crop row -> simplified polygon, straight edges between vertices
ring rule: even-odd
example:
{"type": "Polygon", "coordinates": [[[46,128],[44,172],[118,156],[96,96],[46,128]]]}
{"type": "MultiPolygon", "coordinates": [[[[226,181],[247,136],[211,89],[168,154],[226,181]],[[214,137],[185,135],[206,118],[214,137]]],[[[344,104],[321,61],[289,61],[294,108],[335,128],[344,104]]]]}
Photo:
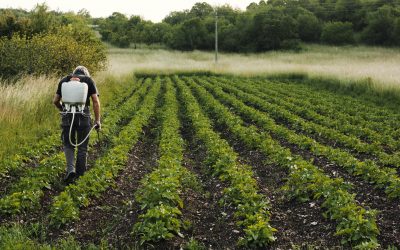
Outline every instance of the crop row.
{"type": "Polygon", "coordinates": [[[180,230],[183,224],[180,218],[181,214],[181,209],[184,205],[180,195],[184,178],[187,178],[191,173],[185,168],[181,164],[183,157],[183,141],[180,135],[180,122],[178,118],[178,103],[176,97],[176,91],[172,84],[171,79],[167,77],[164,80],[165,91],[163,107],[158,115],[162,122],[161,129],[161,138],[159,144],[160,157],[158,161],[158,167],[153,171],[142,179],[141,186],[137,191],[135,197],[143,213],[139,218],[141,220],[134,225],[134,232],[141,237],[141,244],[147,241],[158,241],[162,239],[169,239],[180,233],[180,230]]]}
{"type": "Polygon", "coordinates": [[[131,102],[125,107],[130,111],[128,117],[133,117],[131,121],[120,132],[120,133],[112,138],[112,143],[113,147],[103,156],[98,159],[93,167],[77,180],[74,184],[70,185],[58,196],[54,198],[49,217],[51,224],[58,227],[79,218],[79,209],[84,206],[88,206],[92,197],[98,197],[109,187],[114,183],[114,179],[118,174],[120,170],[124,168],[129,156],[129,152],[141,135],[142,129],[148,122],[154,112],[156,99],[160,89],[160,84],[157,80],[152,86],[148,93],[145,97],[140,108],[137,107],[139,96],[136,96],[136,102],[131,102]]]}
{"type": "MultiPolygon", "coordinates": [[[[306,100],[302,99],[288,97],[281,94],[270,86],[266,87],[249,80],[245,81],[235,80],[229,81],[229,82],[243,91],[261,98],[265,101],[280,105],[299,116],[300,116],[308,120],[329,128],[335,129],[347,135],[353,135],[364,141],[386,147],[391,151],[396,151],[400,149],[400,143],[391,136],[387,134],[380,133],[368,128],[369,121],[359,120],[359,125],[350,124],[347,119],[342,116],[337,115],[333,118],[319,114],[318,112],[314,111],[314,105],[309,104],[306,100]]],[[[217,79],[227,83],[227,80],[219,78],[217,79]]],[[[338,113],[336,109],[334,113],[338,113]]]]}
{"type": "MultiPolygon", "coordinates": [[[[326,99],[327,103],[330,107],[332,105],[339,106],[345,104],[354,104],[354,106],[347,105],[344,110],[348,111],[349,114],[354,115],[360,114],[367,119],[376,120],[378,123],[380,119],[387,117],[391,120],[393,118],[398,119],[400,118],[399,114],[393,112],[393,110],[391,107],[381,106],[377,103],[373,102],[379,101],[379,97],[377,98],[366,97],[358,98],[348,94],[341,94],[333,93],[328,90],[315,89],[313,86],[309,86],[305,84],[288,83],[293,87],[296,86],[296,93],[299,93],[307,95],[311,94],[316,94],[320,97],[326,99]],[[339,96],[341,98],[336,98],[339,96]]],[[[287,86],[289,84],[283,83],[287,86]]]]}
{"type": "MultiPolygon", "coordinates": [[[[297,133],[281,125],[277,125],[274,120],[267,115],[267,114],[246,105],[234,96],[223,91],[221,87],[218,87],[218,83],[214,85],[203,81],[202,84],[219,98],[223,99],[224,102],[230,105],[241,114],[248,119],[257,123],[260,127],[293,144],[298,146],[304,150],[308,150],[317,156],[325,157],[330,161],[344,168],[352,174],[361,176],[366,180],[373,183],[378,188],[383,188],[390,198],[400,198],[400,180],[395,169],[377,166],[374,162],[370,161],[363,162],[358,160],[346,151],[341,149],[323,145],[308,137],[297,133]]],[[[252,104],[252,99],[241,96],[241,100],[252,104]]]]}
{"type": "Polygon", "coordinates": [[[381,146],[377,144],[368,144],[361,141],[356,137],[352,135],[346,135],[334,129],[328,128],[305,120],[301,117],[292,113],[279,105],[270,103],[266,100],[256,96],[257,95],[246,93],[235,87],[227,84],[219,83],[222,88],[230,93],[242,98],[247,103],[248,103],[262,111],[266,112],[272,116],[276,120],[285,122],[290,125],[291,129],[305,133],[303,134],[314,136],[318,142],[322,138],[343,147],[346,147],[360,153],[366,153],[376,157],[378,157],[378,163],[400,167],[400,155],[395,154],[391,155],[385,153],[381,146]]]}
{"type": "Polygon", "coordinates": [[[215,176],[219,177],[219,179],[226,182],[228,186],[224,190],[225,202],[229,202],[233,204],[236,210],[235,217],[238,220],[237,225],[242,227],[245,235],[238,243],[253,247],[258,246],[264,246],[275,240],[273,234],[276,230],[269,224],[270,216],[268,209],[269,204],[264,196],[257,192],[257,183],[253,177],[253,173],[250,166],[243,165],[238,163],[237,155],[225,140],[221,139],[219,135],[213,131],[210,120],[202,111],[198,103],[191,93],[189,88],[176,76],[174,80],[178,88],[181,103],[184,107],[184,113],[190,121],[193,127],[195,137],[203,143],[206,149],[207,153],[205,164],[211,168],[215,176]]]}
{"type": "MultiPolygon", "coordinates": [[[[299,156],[291,154],[290,150],[284,148],[267,134],[263,132],[259,133],[256,127],[253,126],[245,127],[243,121],[237,116],[231,113],[229,109],[216,100],[207,90],[200,86],[190,79],[185,79],[188,85],[192,88],[200,102],[203,106],[214,119],[218,125],[222,125],[228,129],[232,134],[251,148],[258,149],[268,157],[269,163],[276,164],[281,167],[288,168],[290,172],[286,186],[289,195],[303,200],[315,198],[322,198],[324,201],[322,206],[327,209],[325,215],[338,223],[337,228],[337,235],[343,236],[343,243],[349,243],[370,248],[374,248],[378,246],[376,238],[378,231],[375,220],[376,212],[371,210],[368,211],[357,205],[353,195],[347,193],[348,185],[343,183],[342,179],[332,179],[327,176],[320,170],[309,162],[305,161],[299,156]]],[[[257,111],[247,109],[242,105],[243,112],[252,113],[248,115],[254,117],[259,115],[257,111]]]]}
{"type": "MultiPolygon", "coordinates": [[[[355,100],[354,98],[341,95],[339,98],[331,93],[327,93],[323,91],[316,91],[309,87],[298,84],[280,83],[275,85],[274,89],[285,95],[291,96],[298,100],[306,100],[311,105],[310,107],[323,115],[329,116],[333,118],[338,117],[342,117],[346,120],[355,125],[367,122],[368,127],[378,132],[383,132],[393,134],[400,135],[398,124],[399,116],[393,116],[393,113],[383,112],[382,106],[379,110],[376,106],[359,104],[363,101],[360,99],[355,100]]],[[[265,82],[259,85],[266,86],[270,86],[270,83],[265,83],[265,82]]]]}
{"type": "MultiPolygon", "coordinates": [[[[40,201],[44,194],[44,188],[51,189],[52,184],[59,182],[60,177],[64,170],[65,155],[61,152],[52,156],[45,158],[39,162],[39,167],[29,171],[10,187],[10,193],[0,199],[0,213],[7,214],[15,214],[20,212],[25,209],[30,210],[40,206],[40,201]]],[[[133,112],[128,112],[131,107],[128,105],[133,105],[139,101],[141,96],[144,95],[147,90],[149,83],[147,83],[140,88],[124,105],[110,113],[102,122],[107,125],[103,127],[102,133],[103,135],[102,140],[116,133],[119,121],[130,116],[133,112]]],[[[93,141],[90,141],[91,145],[93,145],[93,141]]]]}

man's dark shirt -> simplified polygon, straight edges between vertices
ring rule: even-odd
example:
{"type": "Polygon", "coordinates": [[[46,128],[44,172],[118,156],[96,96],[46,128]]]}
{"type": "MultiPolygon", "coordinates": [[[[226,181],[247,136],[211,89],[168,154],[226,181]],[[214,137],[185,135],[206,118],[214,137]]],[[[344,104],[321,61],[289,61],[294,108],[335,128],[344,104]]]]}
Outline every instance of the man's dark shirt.
{"type": "Polygon", "coordinates": [[[62,83],[67,82],[69,82],[71,78],[75,77],[80,79],[80,82],[86,83],[88,86],[88,92],[86,101],[86,105],[87,107],[90,106],[90,99],[91,95],[95,94],[99,95],[96,86],[94,82],[90,77],[79,75],[69,75],[65,77],[59,82],[56,94],[60,95],[62,99],[61,89],[62,83]]]}

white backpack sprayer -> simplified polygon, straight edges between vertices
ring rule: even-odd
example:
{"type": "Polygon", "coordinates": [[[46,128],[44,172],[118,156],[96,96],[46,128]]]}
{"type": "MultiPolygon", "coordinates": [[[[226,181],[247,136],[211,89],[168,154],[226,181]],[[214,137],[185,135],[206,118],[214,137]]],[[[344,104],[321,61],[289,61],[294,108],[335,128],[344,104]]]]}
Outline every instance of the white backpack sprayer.
{"type": "Polygon", "coordinates": [[[69,131],[69,141],[72,146],[77,147],[84,143],[88,138],[90,134],[97,125],[93,126],[87,135],[81,142],[76,144],[72,143],[71,136],[73,124],[74,124],[75,114],[79,113],[84,114],[84,110],[87,96],[88,92],[88,86],[85,82],[80,82],[79,79],[75,80],[74,77],[71,81],[62,83],[61,89],[62,99],[65,109],[60,113],[65,114],[72,113],[72,119],[69,131]]]}

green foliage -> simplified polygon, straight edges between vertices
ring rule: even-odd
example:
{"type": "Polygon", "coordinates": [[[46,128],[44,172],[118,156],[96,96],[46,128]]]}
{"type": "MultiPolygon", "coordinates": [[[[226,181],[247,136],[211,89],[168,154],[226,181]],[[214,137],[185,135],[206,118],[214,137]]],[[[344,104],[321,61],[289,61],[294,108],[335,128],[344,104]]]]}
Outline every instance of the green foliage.
{"type": "Polygon", "coordinates": [[[13,12],[8,11],[0,15],[0,77],[5,79],[16,78],[25,74],[34,75],[60,75],[69,73],[78,65],[85,65],[93,73],[105,69],[106,57],[105,48],[95,36],[93,32],[87,25],[86,17],[82,14],[75,15],[70,13],[62,15],[50,12],[45,4],[35,6],[30,14],[22,17],[17,17],[13,12]]]}
{"type": "Polygon", "coordinates": [[[74,35],[79,35],[69,28],[64,28],[57,34],[48,34],[35,36],[30,39],[25,38],[15,35],[10,39],[6,38],[0,38],[0,55],[1,59],[0,68],[0,77],[7,78],[17,77],[26,74],[45,75],[63,75],[71,72],[76,65],[85,65],[91,72],[95,72],[104,69],[106,57],[104,48],[100,43],[93,41],[80,41],[74,38],[74,35]]]}
{"type": "Polygon", "coordinates": [[[354,43],[354,38],[353,27],[351,23],[347,22],[329,22],[324,25],[321,36],[321,41],[328,44],[338,45],[349,44],[354,43]]]}
{"type": "Polygon", "coordinates": [[[207,31],[204,24],[200,18],[196,17],[185,21],[174,29],[173,38],[168,45],[172,48],[184,50],[191,50],[203,48],[208,45],[206,43],[207,31]]]}
{"type": "Polygon", "coordinates": [[[186,250],[205,250],[206,248],[203,243],[199,243],[198,241],[193,238],[192,238],[184,245],[183,249],[186,250]]]}
{"type": "Polygon", "coordinates": [[[30,249],[51,249],[51,247],[47,245],[41,245],[37,242],[31,239],[28,231],[24,228],[18,225],[13,226],[9,227],[11,228],[7,228],[3,226],[0,227],[0,248],[2,249],[9,250],[13,249],[17,250],[30,249]]]}
{"type": "Polygon", "coordinates": [[[398,38],[400,37],[399,23],[400,17],[400,10],[389,5],[384,5],[377,10],[373,12],[369,13],[367,20],[367,25],[363,31],[362,35],[363,41],[369,44],[374,45],[382,44],[383,45],[400,45],[398,38]]]}
{"type": "Polygon", "coordinates": [[[254,46],[256,51],[274,50],[283,48],[283,42],[287,40],[292,40],[297,38],[297,25],[295,19],[285,13],[282,9],[278,8],[267,8],[266,10],[260,12],[255,15],[253,20],[251,37],[254,39],[254,46]]]}
{"type": "Polygon", "coordinates": [[[301,14],[297,17],[299,38],[303,41],[308,42],[319,42],[322,29],[321,22],[313,13],[309,12],[304,12],[306,13],[301,14]]]}

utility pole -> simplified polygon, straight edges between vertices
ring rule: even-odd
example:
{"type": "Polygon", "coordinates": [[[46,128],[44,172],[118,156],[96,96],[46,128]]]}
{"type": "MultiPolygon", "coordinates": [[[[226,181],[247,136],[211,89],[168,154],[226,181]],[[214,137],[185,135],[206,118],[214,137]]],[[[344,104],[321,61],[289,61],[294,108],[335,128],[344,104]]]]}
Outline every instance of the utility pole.
{"type": "Polygon", "coordinates": [[[215,62],[217,65],[218,61],[218,17],[217,8],[215,11],[215,62]]]}

